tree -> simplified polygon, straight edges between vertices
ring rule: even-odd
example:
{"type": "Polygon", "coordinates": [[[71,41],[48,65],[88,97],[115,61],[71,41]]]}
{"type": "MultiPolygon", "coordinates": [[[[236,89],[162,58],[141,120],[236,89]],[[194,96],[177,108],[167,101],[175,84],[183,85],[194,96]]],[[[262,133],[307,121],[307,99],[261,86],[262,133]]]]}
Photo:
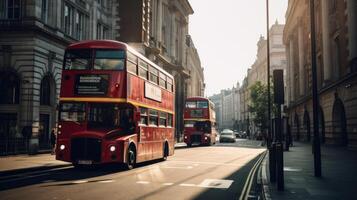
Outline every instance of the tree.
{"type": "MultiPolygon", "coordinates": [[[[262,134],[268,127],[268,122],[269,124],[268,117],[268,89],[266,85],[264,85],[259,81],[258,80],[250,89],[251,103],[249,106],[249,110],[253,115],[253,122],[260,130],[262,134]]],[[[271,91],[271,102],[273,99],[272,88],[271,91]]],[[[274,110],[273,105],[271,105],[272,110],[274,110]]]]}

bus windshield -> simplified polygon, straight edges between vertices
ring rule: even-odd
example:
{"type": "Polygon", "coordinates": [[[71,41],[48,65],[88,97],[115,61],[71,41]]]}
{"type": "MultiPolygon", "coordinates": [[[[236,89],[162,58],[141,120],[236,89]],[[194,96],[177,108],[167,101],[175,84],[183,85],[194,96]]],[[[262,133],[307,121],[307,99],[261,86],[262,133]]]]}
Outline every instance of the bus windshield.
{"type": "Polygon", "coordinates": [[[66,51],[65,57],[64,70],[88,70],[92,69],[97,70],[123,70],[125,66],[125,51],[121,50],[95,50],[94,57],[94,62],[92,62],[93,58],[92,57],[93,51],[89,49],[75,49],[66,51]]]}
{"type": "Polygon", "coordinates": [[[196,121],[188,120],[184,122],[184,126],[187,128],[195,128],[195,130],[204,132],[209,133],[211,132],[211,123],[208,121],[196,121]]]}
{"type": "Polygon", "coordinates": [[[186,108],[208,108],[208,101],[187,101],[186,104],[186,108]]]}
{"type": "Polygon", "coordinates": [[[85,120],[85,104],[83,103],[62,103],[60,106],[59,113],[60,111],[60,120],[63,121],[81,122],[85,120]]]}
{"type": "Polygon", "coordinates": [[[130,133],[134,132],[135,124],[133,118],[133,109],[125,107],[120,107],[116,104],[106,103],[93,103],[89,105],[88,122],[88,128],[97,129],[116,129],[120,128],[125,132],[130,133]]]}

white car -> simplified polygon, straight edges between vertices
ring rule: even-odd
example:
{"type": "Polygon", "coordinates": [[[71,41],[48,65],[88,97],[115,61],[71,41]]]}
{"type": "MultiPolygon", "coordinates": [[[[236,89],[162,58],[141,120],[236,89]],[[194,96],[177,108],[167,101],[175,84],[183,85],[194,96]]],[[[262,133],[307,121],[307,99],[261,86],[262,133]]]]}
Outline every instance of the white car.
{"type": "Polygon", "coordinates": [[[229,129],[225,129],[220,133],[220,137],[219,142],[235,142],[236,137],[233,131],[229,129]]]}

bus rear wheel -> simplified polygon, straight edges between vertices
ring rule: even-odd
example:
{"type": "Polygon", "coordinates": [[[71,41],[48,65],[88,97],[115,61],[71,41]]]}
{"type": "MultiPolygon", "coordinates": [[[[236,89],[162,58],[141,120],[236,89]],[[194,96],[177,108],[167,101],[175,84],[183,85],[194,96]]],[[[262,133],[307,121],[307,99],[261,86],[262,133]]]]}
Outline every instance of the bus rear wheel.
{"type": "Polygon", "coordinates": [[[130,146],[127,153],[127,157],[126,168],[129,170],[133,169],[135,167],[136,161],[136,152],[135,147],[131,146],[130,146]]]}
{"type": "Polygon", "coordinates": [[[169,148],[167,142],[165,142],[163,150],[163,156],[162,160],[164,161],[168,159],[167,158],[169,154],[169,148]]]}

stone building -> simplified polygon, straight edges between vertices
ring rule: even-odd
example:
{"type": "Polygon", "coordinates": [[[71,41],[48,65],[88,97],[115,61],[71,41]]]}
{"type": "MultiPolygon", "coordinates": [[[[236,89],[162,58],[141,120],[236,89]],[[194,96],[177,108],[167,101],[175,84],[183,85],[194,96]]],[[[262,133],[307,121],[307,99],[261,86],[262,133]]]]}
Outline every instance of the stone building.
{"type": "Polygon", "coordinates": [[[0,92],[0,154],[4,155],[28,152],[33,154],[39,150],[48,150],[50,146],[49,133],[56,125],[56,107],[59,96],[63,55],[65,47],[72,42],[79,40],[112,38],[113,34],[111,21],[112,15],[112,1],[107,0],[13,0],[2,0],[0,4],[0,84],[2,88],[0,92]]]}
{"type": "MultiPolygon", "coordinates": [[[[319,99],[319,125],[321,142],[352,147],[357,147],[357,72],[357,1],[353,0],[316,0],[315,4],[316,46],[317,76],[319,99]]],[[[296,140],[308,141],[312,141],[313,134],[312,111],[312,89],[311,66],[310,20],[309,9],[309,1],[289,0],[288,7],[286,14],[286,25],[284,31],[284,43],[286,47],[288,62],[288,110],[293,135],[296,140]]]]}
{"type": "MultiPolygon", "coordinates": [[[[193,50],[194,46],[188,32],[189,15],[193,15],[193,10],[188,0],[141,0],[135,1],[119,0],[119,12],[115,23],[119,30],[119,34],[114,38],[128,43],[151,60],[173,75],[175,79],[175,93],[176,91],[175,107],[176,127],[175,127],[177,139],[180,140],[182,136],[183,126],[183,114],[184,102],[187,96],[187,91],[192,92],[192,87],[188,88],[188,84],[193,84],[194,75],[190,80],[192,73],[196,73],[196,69],[201,70],[200,62],[198,56],[197,51],[193,50]]],[[[197,82],[201,95],[203,88],[203,73],[200,79],[197,82]]]]}
{"type": "MultiPolygon", "coordinates": [[[[253,135],[258,132],[258,130],[253,121],[254,115],[248,111],[249,105],[251,105],[250,88],[259,81],[264,85],[267,85],[267,41],[262,35],[257,43],[257,54],[256,59],[252,66],[247,70],[247,76],[241,87],[240,91],[241,95],[241,112],[242,118],[245,129],[248,133],[252,133],[253,135]]],[[[270,43],[270,73],[272,77],[273,71],[279,69],[284,70],[284,82],[286,83],[287,79],[286,74],[286,66],[287,64],[285,51],[285,47],[283,43],[283,37],[284,25],[280,24],[276,21],[271,27],[269,31],[270,43]]]]}
{"type": "Polygon", "coordinates": [[[215,104],[216,117],[219,129],[225,129],[225,128],[238,130],[239,128],[240,114],[240,102],[239,83],[237,83],[237,85],[233,87],[232,88],[232,89],[223,90],[218,94],[216,94],[208,98],[215,104]]]}
{"type": "Polygon", "coordinates": [[[190,77],[186,80],[187,96],[188,97],[199,96],[203,97],[204,95],[205,86],[204,79],[204,70],[201,66],[201,64],[199,56],[197,50],[194,45],[194,44],[190,35],[187,35],[186,40],[186,53],[187,55],[185,63],[185,68],[189,73],[190,77]]]}

